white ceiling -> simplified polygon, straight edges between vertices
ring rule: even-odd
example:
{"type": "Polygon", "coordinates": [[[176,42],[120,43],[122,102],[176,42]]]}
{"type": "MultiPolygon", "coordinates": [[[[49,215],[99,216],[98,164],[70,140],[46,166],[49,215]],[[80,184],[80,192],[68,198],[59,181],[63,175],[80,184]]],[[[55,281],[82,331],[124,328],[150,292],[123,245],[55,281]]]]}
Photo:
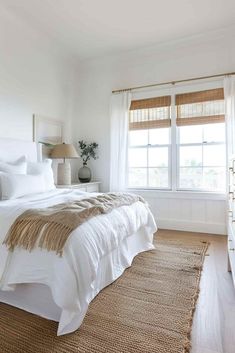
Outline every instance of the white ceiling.
{"type": "Polygon", "coordinates": [[[0,0],[0,4],[13,15],[18,17],[30,25],[42,31],[60,47],[81,59],[125,51],[175,40],[230,26],[235,24],[235,0],[0,0]]]}

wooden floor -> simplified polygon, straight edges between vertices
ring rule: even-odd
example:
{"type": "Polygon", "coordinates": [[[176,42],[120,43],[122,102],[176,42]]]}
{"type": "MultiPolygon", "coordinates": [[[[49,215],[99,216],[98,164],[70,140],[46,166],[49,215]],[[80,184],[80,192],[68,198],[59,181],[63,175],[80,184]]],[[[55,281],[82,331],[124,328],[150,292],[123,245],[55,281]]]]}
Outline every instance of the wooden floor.
{"type": "MultiPolygon", "coordinates": [[[[192,333],[192,346],[191,353],[235,353],[235,288],[233,287],[231,275],[227,270],[227,245],[225,236],[196,233],[184,232],[186,236],[192,235],[199,238],[208,240],[210,244],[208,251],[209,256],[206,256],[200,284],[200,293],[194,318],[192,333]]],[[[165,235],[174,234],[177,236],[178,231],[160,230],[158,232],[165,235]]]]}

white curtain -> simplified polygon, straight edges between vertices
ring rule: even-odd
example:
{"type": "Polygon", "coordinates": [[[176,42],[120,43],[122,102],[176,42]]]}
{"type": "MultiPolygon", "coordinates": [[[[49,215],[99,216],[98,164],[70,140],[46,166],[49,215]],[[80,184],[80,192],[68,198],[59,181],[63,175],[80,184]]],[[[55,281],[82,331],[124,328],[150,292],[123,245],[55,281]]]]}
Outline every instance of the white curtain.
{"type": "Polygon", "coordinates": [[[224,82],[225,107],[226,111],[226,128],[227,148],[227,159],[228,161],[232,154],[235,154],[235,77],[233,76],[232,76],[225,77],[224,82]]]}
{"type": "Polygon", "coordinates": [[[119,94],[113,94],[111,98],[111,128],[110,139],[111,149],[110,176],[110,191],[123,191],[127,186],[127,179],[128,157],[128,137],[129,115],[129,110],[131,102],[131,92],[123,92],[119,94]]]}

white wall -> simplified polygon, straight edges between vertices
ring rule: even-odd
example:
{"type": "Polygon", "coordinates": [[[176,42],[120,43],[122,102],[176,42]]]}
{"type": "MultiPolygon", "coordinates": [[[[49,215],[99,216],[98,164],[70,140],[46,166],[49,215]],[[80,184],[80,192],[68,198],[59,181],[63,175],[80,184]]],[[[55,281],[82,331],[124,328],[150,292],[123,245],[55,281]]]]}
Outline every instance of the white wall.
{"type": "MultiPolygon", "coordinates": [[[[147,84],[221,73],[235,70],[235,45],[234,47],[235,32],[234,27],[230,29],[212,33],[206,36],[200,36],[157,47],[148,48],[119,55],[102,58],[98,58],[82,63],[77,70],[78,79],[76,104],[73,125],[73,133],[74,143],[80,138],[97,141],[100,146],[100,158],[92,163],[94,178],[102,180],[102,187],[104,191],[108,190],[109,184],[109,162],[110,158],[109,123],[109,104],[111,92],[114,89],[129,87],[147,84]]],[[[220,233],[225,231],[225,200],[210,200],[210,196],[195,200],[184,197],[179,200],[177,195],[173,193],[167,196],[162,195],[160,200],[157,194],[145,195],[151,205],[160,226],[167,228],[175,228],[220,233]]]]}
{"type": "Polygon", "coordinates": [[[146,199],[147,199],[156,220],[159,228],[168,229],[174,229],[188,231],[193,231],[218,234],[226,234],[226,207],[225,196],[221,195],[210,195],[198,193],[191,194],[193,193],[182,192],[180,195],[175,192],[169,193],[160,192],[156,193],[144,191],[140,194],[146,199]]]}
{"type": "Polygon", "coordinates": [[[0,137],[7,137],[28,140],[32,140],[32,115],[33,113],[63,120],[66,128],[65,135],[66,139],[70,139],[71,132],[70,129],[72,86],[72,76],[71,61],[55,49],[52,41],[48,39],[45,35],[28,26],[18,18],[1,8],[0,15],[0,137]]]}

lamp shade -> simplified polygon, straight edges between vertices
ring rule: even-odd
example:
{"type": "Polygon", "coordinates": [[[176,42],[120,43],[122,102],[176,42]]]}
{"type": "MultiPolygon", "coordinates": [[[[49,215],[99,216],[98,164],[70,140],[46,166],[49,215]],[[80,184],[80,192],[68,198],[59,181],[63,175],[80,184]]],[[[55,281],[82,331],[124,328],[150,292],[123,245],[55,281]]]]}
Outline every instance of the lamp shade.
{"type": "Polygon", "coordinates": [[[66,144],[65,143],[56,145],[55,146],[52,151],[50,156],[52,157],[50,158],[66,158],[70,159],[75,158],[79,158],[79,156],[73,144],[66,144]]]}

